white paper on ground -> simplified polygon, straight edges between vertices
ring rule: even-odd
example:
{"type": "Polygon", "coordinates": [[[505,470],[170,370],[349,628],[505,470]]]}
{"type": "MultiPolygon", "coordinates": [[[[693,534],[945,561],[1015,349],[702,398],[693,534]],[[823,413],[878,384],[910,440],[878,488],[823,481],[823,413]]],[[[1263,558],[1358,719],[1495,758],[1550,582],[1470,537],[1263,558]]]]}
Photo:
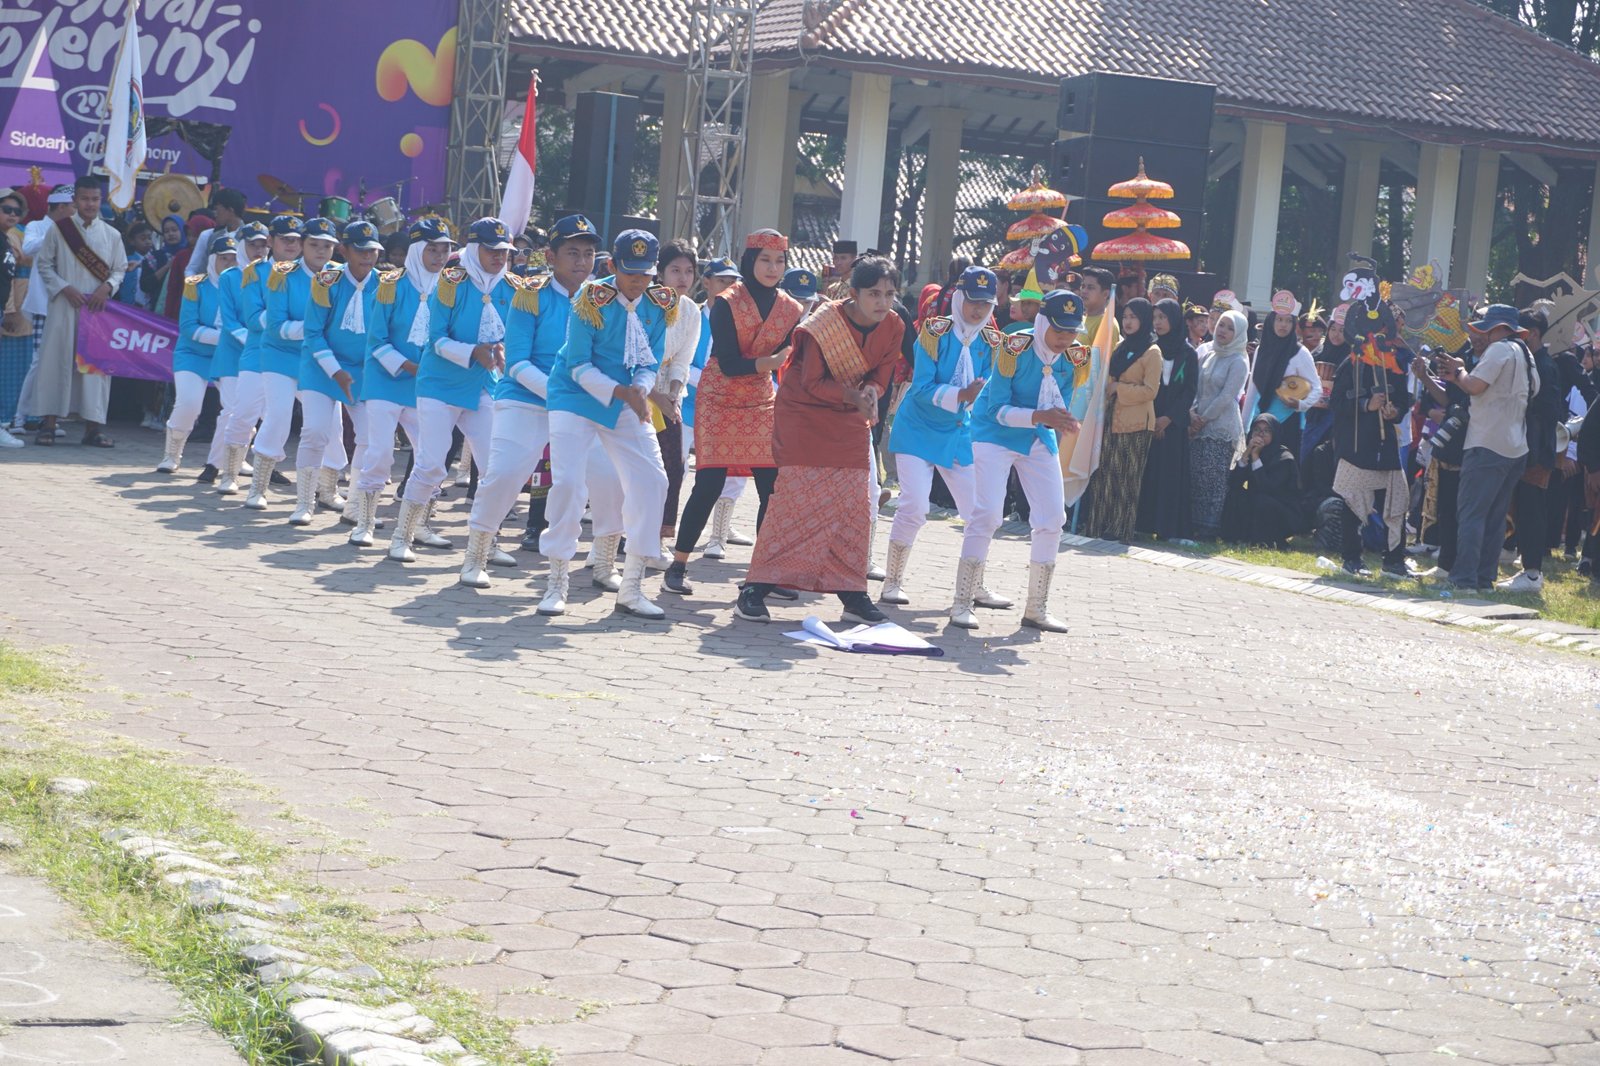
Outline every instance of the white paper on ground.
{"type": "Polygon", "coordinates": [[[895,623],[887,622],[872,626],[861,624],[843,632],[836,632],[815,616],[808,616],[804,621],[802,630],[789,632],[784,635],[798,641],[846,650],[850,650],[859,645],[869,645],[885,648],[921,651],[933,650],[934,646],[895,623]]]}

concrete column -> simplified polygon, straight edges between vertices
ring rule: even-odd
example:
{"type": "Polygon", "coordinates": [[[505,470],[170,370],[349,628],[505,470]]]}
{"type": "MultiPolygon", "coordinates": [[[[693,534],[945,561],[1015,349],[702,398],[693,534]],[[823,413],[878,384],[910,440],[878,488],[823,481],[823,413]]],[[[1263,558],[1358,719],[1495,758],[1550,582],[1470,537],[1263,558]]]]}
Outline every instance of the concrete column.
{"type": "Polygon", "coordinates": [[[961,142],[965,111],[953,108],[931,108],[928,113],[929,123],[926,190],[921,231],[923,237],[919,258],[922,280],[942,280],[952,255],[957,192],[960,182],[961,142]]]}
{"type": "Polygon", "coordinates": [[[746,144],[743,168],[740,178],[741,191],[738,238],[760,228],[778,228],[781,220],[781,190],[785,169],[792,174],[794,145],[786,140],[789,106],[790,72],[784,71],[776,74],[760,75],[752,79],[749,100],[749,113],[745,116],[746,144]]]}
{"type": "Polygon", "coordinates": [[[1455,226],[1454,260],[1448,272],[1449,287],[1466,289],[1475,294],[1482,294],[1486,286],[1490,249],[1492,243],[1494,212],[1499,186],[1500,154],[1496,151],[1474,148],[1463,151],[1455,226]]]}
{"type": "Polygon", "coordinates": [[[839,231],[839,238],[859,241],[863,250],[877,243],[882,211],[883,187],[887,150],[892,79],[888,76],[853,73],[851,77],[846,139],[846,150],[839,231]]]}
{"type": "Polygon", "coordinates": [[[784,136],[785,161],[782,169],[778,208],[778,229],[785,234],[792,233],[798,162],[798,146],[803,108],[809,96],[806,92],[790,89],[784,136]]]}
{"type": "Polygon", "coordinates": [[[687,77],[679,73],[663,75],[664,96],[661,140],[659,154],[657,213],[660,223],[660,236],[663,241],[689,237],[690,221],[678,198],[686,181],[684,170],[687,99],[687,77]]]}
{"type": "Polygon", "coordinates": [[[1586,255],[1587,268],[1586,286],[1591,289],[1600,286],[1600,164],[1596,164],[1591,206],[1590,225],[1586,255]]]}
{"type": "Polygon", "coordinates": [[[1458,146],[1423,144],[1420,153],[1408,267],[1413,268],[1432,262],[1437,262],[1447,277],[1451,271],[1459,184],[1461,173],[1462,151],[1458,146]]]}
{"type": "Polygon", "coordinates": [[[1374,245],[1379,181],[1382,160],[1381,145],[1370,141],[1354,141],[1342,146],[1346,154],[1342,188],[1342,199],[1337,244],[1330,277],[1336,280],[1335,289],[1350,265],[1348,254],[1352,252],[1370,256],[1374,245]]]}
{"type": "Polygon", "coordinates": [[[1284,123],[1246,119],[1234,243],[1229,281],[1240,298],[1259,311],[1267,308],[1270,303],[1279,217],[1287,131],[1284,123]]]}

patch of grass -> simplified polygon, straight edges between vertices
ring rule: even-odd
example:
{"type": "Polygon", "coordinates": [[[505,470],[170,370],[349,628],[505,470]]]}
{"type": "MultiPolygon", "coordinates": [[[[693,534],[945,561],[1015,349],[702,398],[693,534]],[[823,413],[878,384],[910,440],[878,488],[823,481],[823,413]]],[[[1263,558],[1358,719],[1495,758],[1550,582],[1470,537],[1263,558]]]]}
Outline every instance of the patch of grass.
{"type": "MultiPolygon", "coordinates": [[[[246,978],[236,947],[202,917],[184,906],[185,893],[102,837],[106,830],[125,827],[194,846],[213,841],[240,856],[228,862],[270,871],[280,866],[281,847],[238,821],[218,796],[241,785],[236,775],[184,765],[173,756],[73,725],[71,731],[30,709],[28,697],[65,693],[71,678],[47,662],[0,641],[0,730],[9,742],[0,749],[0,822],[12,828],[21,845],[11,853],[23,868],[46,879],[77,910],[94,934],[123,944],[179,989],[193,1013],[231,1041],[247,1061],[265,1066],[291,1066],[304,1060],[294,1048],[282,994],[246,978]],[[95,786],[80,796],[54,795],[48,783],[58,777],[83,778],[95,786]]],[[[369,909],[352,903],[300,876],[266,877],[250,889],[256,898],[287,895],[302,907],[274,940],[306,953],[317,964],[342,969],[364,963],[382,974],[381,981],[476,1054],[495,1064],[549,1064],[548,1052],[526,1050],[513,1037],[514,1024],[491,1013],[472,993],[440,982],[432,973],[440,964],[411,958],[400,948],[421,938],[414,930],[403,936],[378,930],[369,909]]]]}
{"type": "MultiPolygon", "coordinates": [[[[1302,572],[1334,583],[1385,589],[1414,596],[1439,598],[1445,584],[1437,579],[1423,578],[1401,581],[1379,577],[1381,556],[1369,552],[1364,559],[1375,576],[1363,579],[1317,566],[1318,552],[1296,545],[1310,538],[1294,538],[1287,551],[1208,542],[1186,548],[1169,545],[1147,546],[1200,557],[1223,557],[1257,565],[1302,572]]],[[[1576,564],[1565,561],[1557,554],[1547,558],[1544,571],[1545,587],[1541,594],[1514,594],[1495,591],[1481,598],[1536,609],[1543,618],[1600,630],[1600,587],[1576,572],[1576,564]]],[[[1432,556],[1415,556],[1418,567],[1426,569],[1434,564],[1432,556]]]]}

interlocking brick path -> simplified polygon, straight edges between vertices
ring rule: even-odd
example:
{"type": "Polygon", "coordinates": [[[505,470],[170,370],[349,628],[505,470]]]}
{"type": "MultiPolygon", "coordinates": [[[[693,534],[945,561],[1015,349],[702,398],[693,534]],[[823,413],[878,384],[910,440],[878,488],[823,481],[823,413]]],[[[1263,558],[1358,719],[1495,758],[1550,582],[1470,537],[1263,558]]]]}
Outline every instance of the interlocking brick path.
{"type": "MultiPolygon", "coordinates": [[[[781,635],[809,611],[837,620],[834,604],[770,602],[778,625],[734,622],[733,583],[748,555],[691,564],[695,598],[661,597],[671,624],[621,620],[580,571],[567,618],[534,614],[543,565],[496,573],[487,593],[454,587],[459,551],[400,566],[348,547],[332,515],[291,531],[285,495],[264,516],[150,471],[159,455],[154,435],[125,430],[116,451],[32,448],[0,456],[9,538],[0,559],[12,639],[65,647],[118,691],[88,694],[111,728],[276,786],[299,810],[389,861],[312,848],[303,860],[321,879],[388,913],[386,923],[445,934],[418,947],[572,1066],[843,1066],[847,1064],[1285,1064],[1600,1063],[1596,986],[1600,669],[1589,659],[1274,590],[1099,554],[1064,553],[1052,607],[1075,627],[1065,638],[1017,630],[1018,611],[985,613],[978,635],[942,627],[958,538],[947,525],[925,530],[907,587],[917,603],[890,613],[948,649],[942,660],[856,656],[798,646],[781,635]]],[[[1021,599],[1027,546],[997,544],[989,584],[1021,599]]],[[[443,506],[440,528],[461,544],[467,517],[458,490],[443,506]]],[[[243,803],[245,814],[282,833],[270,803],[243,803]]]]}

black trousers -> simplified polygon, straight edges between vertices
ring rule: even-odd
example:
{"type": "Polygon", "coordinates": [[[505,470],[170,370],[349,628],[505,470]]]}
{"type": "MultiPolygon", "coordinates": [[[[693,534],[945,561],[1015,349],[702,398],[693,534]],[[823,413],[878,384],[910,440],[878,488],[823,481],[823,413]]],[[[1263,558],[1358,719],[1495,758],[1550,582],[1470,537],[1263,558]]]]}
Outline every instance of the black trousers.
{"type": "Polygon", "coordinates": [[[1549,548],[1549,508],[1547,489],[1524,480],[1518,482],[1513,493],[1513,509],[1516,545],[1520,552],[1523,570],[1542,571],[1549,548]]]}
{"type": "MultiPolygon", "coordinates": [[[[725,467],[697,468],[693,486],[679,523],[674,551],[684,553],[690,553],[697,543],[726,483],[728,471],[725,467]]],[[[751,472],[759,497],[757,524],[758,533],[764,519],[777,476],[777,468],[757,468],[751,472]]]]}
{"type": "MultiPolygon", "coordinates": [[[[1346,505],[1341,526],[1341,541],[1343,561],[1347,564],[1361,564],[1363,556],[1363,549],[1361,535],[1365,520],[1346,505]]],[[[1397,546],[1384,552],[1382,558],[1384,568],[1404,568],[1406,555],[1405,548],[1405,539],[1403,533],[1397,546]]]]}

